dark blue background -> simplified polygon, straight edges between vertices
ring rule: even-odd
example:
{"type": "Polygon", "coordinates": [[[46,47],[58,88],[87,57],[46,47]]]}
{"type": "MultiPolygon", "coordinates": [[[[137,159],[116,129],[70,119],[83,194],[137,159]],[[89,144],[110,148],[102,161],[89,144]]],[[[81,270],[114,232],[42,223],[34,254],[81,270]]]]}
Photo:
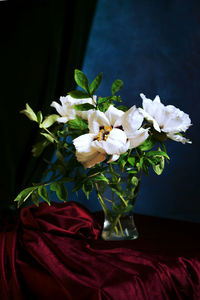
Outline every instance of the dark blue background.
{"type": "MultiPolygon", "coordinates": [[[[88,44],[83,70],[91,81],[99,72],[103,72],[104,78],[101,88],[99,92],[102,97],[110,94],[110,87],[114,79],[119,78],[125,82],[121,95],[127,105],[141,105],[141,100],[139,96],[141,92],[152,99],[158,94],[165,105],[172,104],[189,114],[192,120],[193,126],[188,130],[187,135],[192,141],[192,145],[173,142],[168,142],[167,147],[171,160],[162,175],[158,176],[152,173],[148,178],[144,176],[139,196],[136,203],[135,212],[159,216],[196,221],[200,221],[200,207],[199,194],[200,190],[199,175],[199,139],[200,87],[199,83],[200,77],[200,2],[192,0],[147,0],[117,0],[113,1],[99,0],[88,44]]],[[[84,203],[94,210],[99,208],[94,195],[90,201],[85,200],[84,203]]]]}

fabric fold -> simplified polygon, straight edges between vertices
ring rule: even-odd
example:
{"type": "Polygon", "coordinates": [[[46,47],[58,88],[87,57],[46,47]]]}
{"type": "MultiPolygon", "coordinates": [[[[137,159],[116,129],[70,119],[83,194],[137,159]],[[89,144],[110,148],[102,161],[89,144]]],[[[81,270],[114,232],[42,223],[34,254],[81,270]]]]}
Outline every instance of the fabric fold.
{"type": "Polygon", "coordinates": [[[40,203],[39,207],[33,206],[22,209],[20,216],[16,221],[9,224],[1,223],[0,231],[0,299],[7,300],[41,299],[78,300],[122,300],[126,299],[149,300],[159,300],[200,299],[200,246],[198,235],[200,224],[189,224],[185,222],[164,220],[157,218],[136,215],[136,220],[140,233],[139,239],[134,241],[102,241],[101,234],[103,218],[97,218],[81,205],[74,202],[54,203],[50,206],[45,203],[40,203]],[[191,230],[191,235],[187,234],[187,230],[191,230]]]}

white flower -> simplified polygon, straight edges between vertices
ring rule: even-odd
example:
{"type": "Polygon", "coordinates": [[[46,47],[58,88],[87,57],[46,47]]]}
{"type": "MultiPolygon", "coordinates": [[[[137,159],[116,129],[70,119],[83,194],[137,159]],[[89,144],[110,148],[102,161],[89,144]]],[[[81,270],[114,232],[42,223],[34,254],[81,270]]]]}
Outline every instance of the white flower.
{"type": "Polygon", "coordinates": [[[186,131],[191,125],[191,121],[188,114],[185,113],[179,109],[172,105],[164,106],[161,102],[159,96],[156,96],[154,100],[149,99],[148,100],[144,94],[139,94],[143,100],[143,109],[139,108],[139,110],[143,115],[145,119],[152,123],[156,131],[166,133],[167,137],[173,140],[184,143],[192,143],[187,139],[185,138],[178,134],[178,133],[186,131]]]}
{"type": "Polygon", "coordinates": [[[71,97],[72,96],[68,95],[65,97],[60,97],[61,106],[59,103],[58,103],[54,101],[51,103],[52,108],[53,106],[61,116],[61,117],[56,120],[61,123],[65,123],[69,121],[70,120],[75,119],[77,115],[78,116],[84,119],[87,119],[88,113],[88,111],[79,111],[74,109],[74,105],[85,104],[85,103],[94,104],[92,105],[96,104],[96,96],[93,96],[93,99],[91,98],[76,99],[71,97]]]}
{"type": "Polygon", "coordinates": [[[88,114],[88,123],[89,133],[80,136],[73,141],[76,149],[76,154],[77,160],[83,164],[85,168],[93,166],[105,160],[107,155],[111,155],[111,159],[108,161],[111,162],[117,160],[121,154],[125,153],[129,149],[134,148],[140,145],[148,136],[148,129],[140,128],[142,124],[143,120],[143,116],[139,113],[135,106],[130,109],[125,113],[111,105],[108,110],[104,113],[97,110],[88,114]]]}

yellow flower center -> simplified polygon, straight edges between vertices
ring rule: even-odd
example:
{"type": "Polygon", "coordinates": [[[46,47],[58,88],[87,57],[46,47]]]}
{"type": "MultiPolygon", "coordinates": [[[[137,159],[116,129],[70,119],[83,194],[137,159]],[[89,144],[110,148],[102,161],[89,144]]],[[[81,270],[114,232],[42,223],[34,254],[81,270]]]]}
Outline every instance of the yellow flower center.
{"type": "Polygon", "coordinates": [[[106,141],[112,129],[113,129],[112,126],[105,126],[101,129],[100,129],[98,134],[96,138],[98,141],[104,140],[105,141],[106,141]]]}

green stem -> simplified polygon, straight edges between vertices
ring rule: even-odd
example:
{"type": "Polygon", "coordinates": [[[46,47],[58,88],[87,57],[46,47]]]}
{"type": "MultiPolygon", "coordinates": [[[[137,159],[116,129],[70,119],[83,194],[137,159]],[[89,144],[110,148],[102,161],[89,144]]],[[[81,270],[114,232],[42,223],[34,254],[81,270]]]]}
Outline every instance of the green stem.
{"type": "Polygon", "coordinates": [[[122,237],[124,237],[125,236],[123,230],[120,219],[119,218],[118,222],[121,233],[122,237]]]}
{"type": "MultiPolygon", "coordinates": [[[[57,144],[60,144],[60,142],[52,132],[51,132],[46,128],[42,126],[40,127],[45,130],[50,136],[51,134],[51,137],[55,140],[57,144]]],[[[65,149],[66,149],[74,154],[75,152],[69,148],[65,143],[64,145],[63,145],[65,149]]]]}
{"type": "Polygon", "coordinates": [[[97,195],[100,201],[102,207],[106,217],[107,214],[107,209],[101,195],[98,188],[98,184],[96,182],[95,184],[95,189],[97,193],[97,195]]]}
{"type": "Polygon", "coordinates": [[[125,200],[122,195],[119,195],[120,198],[127,208],[128,205],[128,201],[125,200]]]}
{"type": "Polygon", "coordinates": [[[120,214],[119,214],[112,225],[112,226],[109,232],[108,236],[110,237],[110,235],[111,235],[113,231],[116,226],[116,225],[119,220],[121,216],[120,214]]]}
{"type": "Polygon", "coordinates": [[[52,139],[53,138],[58,144],[59,142],[55,135],[52,133],[46,128],[42,126],[40,127],[45,130],[50,136],[51,134],[52,139]]]}

